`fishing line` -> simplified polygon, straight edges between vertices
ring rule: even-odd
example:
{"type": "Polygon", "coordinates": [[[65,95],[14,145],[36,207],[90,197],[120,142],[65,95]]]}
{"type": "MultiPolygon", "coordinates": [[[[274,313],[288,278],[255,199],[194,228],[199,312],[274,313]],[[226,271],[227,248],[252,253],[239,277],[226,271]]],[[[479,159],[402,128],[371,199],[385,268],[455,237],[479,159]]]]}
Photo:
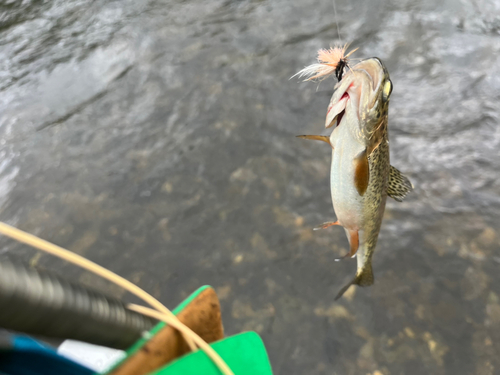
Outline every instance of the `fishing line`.
{"type": "Polygon", "coordinates": [[[340,43],[341,44],[342,44],[342,40],[340,32],[339,24],[337,15],[336,6],[336,2],[337,1],[333,0],[333,5],[335,20],[337,28],[338,36],[340,43]]]}

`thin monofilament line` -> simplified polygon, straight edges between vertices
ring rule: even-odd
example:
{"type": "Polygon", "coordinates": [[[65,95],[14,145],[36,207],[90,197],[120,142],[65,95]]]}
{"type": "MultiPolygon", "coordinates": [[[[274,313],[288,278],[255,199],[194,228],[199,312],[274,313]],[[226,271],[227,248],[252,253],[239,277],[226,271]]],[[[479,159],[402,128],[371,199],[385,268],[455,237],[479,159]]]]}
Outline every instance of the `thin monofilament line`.
{"type": "Polygon", "coordinates": [[[337,28],[338,36],[340,43],[341,44],[342,44],[342,40],[339,27],[338,16],[337,18],[336,4],[335,0],[333,0],[333,4],[335,19],[336,24],[337,28]]]}

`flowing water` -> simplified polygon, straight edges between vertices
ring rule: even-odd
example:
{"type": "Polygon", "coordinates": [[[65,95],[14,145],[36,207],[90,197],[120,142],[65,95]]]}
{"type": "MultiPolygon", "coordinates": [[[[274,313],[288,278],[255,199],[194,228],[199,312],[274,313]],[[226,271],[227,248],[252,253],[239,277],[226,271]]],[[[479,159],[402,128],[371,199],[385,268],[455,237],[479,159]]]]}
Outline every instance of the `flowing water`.
{"type": "MultiPolygon", "coordinates": [[[[359,48],[354,57],[380,57],[387,66],[394,84],[389,119],[392,164],[409,176],[416,188],[402,204],[389,200],[374,260],[375,286],[351,290],[338,302],[332,301],[339,288],[355,273],[355,260],[333,261],[347,251],[347,240],[341,227],[314,232],[311,227],[334,218],[329,189],[329,146],[294,138],[298,134],[320,134],[334,82],[303,83],[289,77],[315,60],[316,51],[339,40],[331,1],[221,1],[138,1],[26,0],[0,2],[0,219],[85,256],[135,282],[172,308],[197,287],[208,283],[218,291],[227,335],[255,329],[265,341],[275,374],[492,374],[500,372],[500,126],[500,4],[494,0],[442,1],[336,0],[341,38],[359,48]]],[[[123,292],[63,262],[1,238],[0,257],[35,265],[126,299],[123,292]]]]}

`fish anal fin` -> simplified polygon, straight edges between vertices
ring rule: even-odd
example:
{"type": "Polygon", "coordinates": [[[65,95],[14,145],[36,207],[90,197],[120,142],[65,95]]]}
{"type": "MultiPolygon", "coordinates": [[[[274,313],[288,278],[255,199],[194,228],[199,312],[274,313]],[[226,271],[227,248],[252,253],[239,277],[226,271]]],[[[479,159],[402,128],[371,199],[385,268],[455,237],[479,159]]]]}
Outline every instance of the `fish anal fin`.
{"type": "Polygon", "coordinates": [[[351,285],[357,285],[363,287],[373,285],[374,279],[372,267],[371,262],[367,262],[362,269],[357,272],[355,277],[348,283],[343,287],[342,287],[334,299],[337,300],[342,297],[343,294],[348,290],[351,285]]]}
{"type": "Polygon", "coordinates": [[[367,189],[369,182],[369,163],[368,159],[367,150],[365,149],[356,156],[354,160],[355,173],[354,174],[354,183],[357,190],[360,196],[363,196],[367,189]]]}
{"type": "Polygon", "coordinates": [[[358,230],[348,230],[349,234],[350,251],[348,255],[348,256],[353,257],[356,253],[359,247],[359,234],[358,230]]]}
{"type": "Polygon", "coordinates": [[[359,234],[358,230],[348,230],[349,236],[350,251],[344,256],[341,258],[336,259],[336,262],[337,261],[348,258],[353,258],[356,253],[359,247],[359,234]]]}
{"type": "Polygon", "coordinates": [[[388,187],[387,190],[387,194],[392,198],[401,203],[408,193],[412,191],[414,187],[408,178],[402,174],[399,170],[392,166],[390,166],[388,187]]]}
{"type": "Polygon", "coordinates": [[[317,140],[325,142],[331,145],[329,136],[317,135],[300,135],[296,136],[296,137],[304,139],[315,140],[317,140]]]}

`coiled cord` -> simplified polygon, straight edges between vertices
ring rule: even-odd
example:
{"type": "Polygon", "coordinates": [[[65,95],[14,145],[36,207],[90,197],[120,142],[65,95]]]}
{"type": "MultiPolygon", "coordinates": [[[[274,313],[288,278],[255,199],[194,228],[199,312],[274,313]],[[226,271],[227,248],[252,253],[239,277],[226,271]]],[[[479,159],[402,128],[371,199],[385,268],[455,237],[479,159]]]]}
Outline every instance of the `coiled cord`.
{"type": "Polygon", "coordinates": [[[125,305],[120,301],[93,290],[68,282],[61,278],[54,275],[2,261],[0,265],[0,327],[16,331],[56,338],[69,338],[119,349],[128,349],[144,332],[149,330],[156,324],[155,320],[126,309],[125,305]]]}

